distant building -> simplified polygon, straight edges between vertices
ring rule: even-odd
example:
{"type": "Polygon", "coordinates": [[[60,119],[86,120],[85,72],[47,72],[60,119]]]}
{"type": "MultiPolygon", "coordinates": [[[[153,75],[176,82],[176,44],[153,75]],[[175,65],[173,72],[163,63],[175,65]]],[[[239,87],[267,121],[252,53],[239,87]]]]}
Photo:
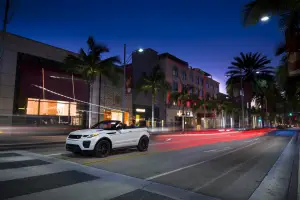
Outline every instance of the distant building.
{"type": "MultiPolygon", "coordinates": [[[[135,89],[137,80],[144,74],[149,74],[151,71],[153,66],[159,64],[166,75],[166,80],[171,86],[173,91],[181,91],[182,87],[182,84],[193,85],[194,89],[193,93],[199,96],[199,99],[205,99],[209,96],[214,98],[219,92],[219,84],[217,81],[213,80],[211,75],[197,68],[193,68],[189,66],[188,62],[180,59],[169,53],[158,54],[154,49],[145,49],[143,53],[137,52],[132,55],[133,85],[135,89]]],[[[181,123],[182,110],[176,102],[170,102],[169,94],[165,97],[160,94],[157,98],[155,108],[155,118],[157,122],[174,124],[181,123]]],[[[138,120],[151,120],[151,94],[138,93],[134,88],[132,100],[133,102],[133,116],[138,120]]],[[[195,118],[200,117],[198,118],[204,117],[204,113],[199,112],[195,113],[187,106],[185,113],[187,125],[196,126],[195,118]]],[[[212,112],[207,112],[205,117],[210,118],[214,116],[210,113],[212,112]]]]}

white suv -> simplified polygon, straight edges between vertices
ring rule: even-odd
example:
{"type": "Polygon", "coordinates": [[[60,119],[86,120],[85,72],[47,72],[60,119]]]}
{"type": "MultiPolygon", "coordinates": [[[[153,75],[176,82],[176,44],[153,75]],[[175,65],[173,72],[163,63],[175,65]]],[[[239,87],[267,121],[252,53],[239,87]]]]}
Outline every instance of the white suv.
{"type": "Polygon", "coordinates": [[[131,127],[127,127],[123,125],[120,121],[114,120],[107,120],[98,123],[90,129],[78,130],[70,133],[66,141],[66,150],[70,151],[74,153],[87,152],[93,152],[96,156],[101,157],[105,157],[109,155],[112,149],[122,148],[127,147],[137,147],[139,151],[147,151],[149,142],[149,133],[147,132],[147,128],[131,127]]]}

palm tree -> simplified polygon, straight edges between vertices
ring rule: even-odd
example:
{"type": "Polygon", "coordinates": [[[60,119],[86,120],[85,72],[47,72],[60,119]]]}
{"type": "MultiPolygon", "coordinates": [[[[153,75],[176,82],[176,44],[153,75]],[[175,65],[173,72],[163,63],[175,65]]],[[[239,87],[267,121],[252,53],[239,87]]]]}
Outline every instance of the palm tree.
{"type": "MultiPolygon", "coordinates": [[[[229,78],[226,83],[227,88],[233,88],[240,84],[240,89],[244,89],[245,84],[250,85],[251,87],[252,93],[260,93],[260,81],[273,79],[274,72],[273,67],[267,66],[272,62],[266,57],[259,53],[249,53],[245,54],[241,52],[239,57],[235,57],[234,60],[228,68],[226,74],[229,78]]],[[[250,91],[246,91],[249,97],[250,91]]]]}
{"type": "Polygon", "coordinates": [[[159,92],[163,92],[161,93],[166,94],[168,90],[169,92],[170,86],[168,82],[167,82],[165,78],[165,74],[161,69],[159,65],[155,65],[149,75],[145,74],[142,76],[138,82],[137,86],[137,90],[140,92],[142,91],[146,93],[150,92],[152,96],[152,118],[151,123],[153,129],[154,126],[154,110],[157,96],[159,92]]]}
{"type": "Polygon", "coordinates": [[[180,79],[181,87],[181,91],[176,91],[172,92],[170,96],[171,102],[179,102],[181,107],[182,113],[182,132],[184,132],[185,125],[184,116],[185,111],[187,107],[187,103],[189,102],[191,103],[198,99],[198,95],[197,97],[192,91],[194,90],[194,87],[190,85],[186,85],[182,84],[182,82],[180,79]]]}
{"type": "MultiPolygon", "coordinates": [[[[110,80],[116,85],[118,77],[113,74],[123,71],[116,67],[116,63],[120,63],[120,59],[116,56],[110,57],[103,59],[102,54],[110,51],[109,50],[108,47],[102,44],[97,43],[91,35],[87,41],[88,48],[86,52],[82,47],[77,56],[71,55],[67,56],[64,61],[66,65],[66,71],[73,73],[71,74],[76,74],[81,75],[83,79],[84,79],[88,86],[89,94],[89,110],[88,127],[91,127],[91,119],[93,88],[93,84],[98,74],[100,78],[99,83],[99,87],[101,88],[101,76],[104,76],[110,80]]],[[[99,91],[101,95],[101,90],[99,91]]]]}

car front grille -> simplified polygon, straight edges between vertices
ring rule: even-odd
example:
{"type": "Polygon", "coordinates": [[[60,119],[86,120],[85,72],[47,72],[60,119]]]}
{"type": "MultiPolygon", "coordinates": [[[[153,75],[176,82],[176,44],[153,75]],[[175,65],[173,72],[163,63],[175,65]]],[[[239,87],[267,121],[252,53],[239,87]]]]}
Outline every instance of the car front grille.
{"type": "Polygon", "coordinates": [[[69,135],[69,137],[67,138],[74,139],[80,139],[81,137],[81,135],[69,135]]]}
{"type": "Polygon", "coordinates": [[[79,145],[70,144],[66,144],[66,150],[69,151],[76,152],[80,152],[81,150],[79,146],[79,145]]]}

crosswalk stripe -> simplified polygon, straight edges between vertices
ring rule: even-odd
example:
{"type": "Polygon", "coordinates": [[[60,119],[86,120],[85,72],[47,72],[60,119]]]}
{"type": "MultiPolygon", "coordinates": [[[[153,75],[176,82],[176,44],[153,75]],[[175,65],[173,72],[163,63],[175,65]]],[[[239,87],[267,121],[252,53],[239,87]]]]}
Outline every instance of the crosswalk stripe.
{"type": "Polygon", "coordinates": [[[36,159],[31,159],[33,160],[18,161],[10,162],[6,162],[0,163],[0,170],[14,168],[19,168],[33,166],[41,165],[50,164],[50,162],[47,162],[42,160],[36,159]]]}
{"type": "Polygon", "coordinates": [[[28,156],[14,156],[12,157],[0,157],[0,163],[8,162],[23,161],[28,160],[32,160],[35,158],[28,156]]]}
{"type": "Polygon", "coordinates": [[[7,181],[0,181],[0,187],[2,191],[0,194],[0,199],[4,199],[33,193],[40,192],[52,189],[75,184],[78,183],[94,180],[99,178],[82,172],[71,170],[72,171],[67,171],[49,174],[38,176],[29,177],[20,179],[16,179],[7,181]]]}
{"type": "Polygon", "coordinates": [[[125,184],[121,182],[112,181],[97,179],[97,180],[85,182],[67,186],[49,190],[41,192],[34,193],[13,198],[13,200],[39,200],[37,199],[48,200],[58,199],[69,200],[82,199],[86,200],[103,199],[111,199],[117,197],[126,193],[131,192],[137,189],[136,185],[129,184],[125,184]],[[100,192],[104,190],[106,192],[100,192]]]}
{"type": "Polygon", "coordinates": [[[23,156],[21,154],[15,153],[0,153],[0,158],[3,157],[8,157],[19,156],[23,156]]]}
{"type": "Polygon", "coordinates": [[[0,181],[4,181],[16,179],[25,178],[33,176],[38,176],[43,175],[60,172],[69,170],[59,165],[61,164],[53,163],[55,164],[40,165],[36,166],[32,166],[20,168],[8,169],[0,170],[0,181]]]}

